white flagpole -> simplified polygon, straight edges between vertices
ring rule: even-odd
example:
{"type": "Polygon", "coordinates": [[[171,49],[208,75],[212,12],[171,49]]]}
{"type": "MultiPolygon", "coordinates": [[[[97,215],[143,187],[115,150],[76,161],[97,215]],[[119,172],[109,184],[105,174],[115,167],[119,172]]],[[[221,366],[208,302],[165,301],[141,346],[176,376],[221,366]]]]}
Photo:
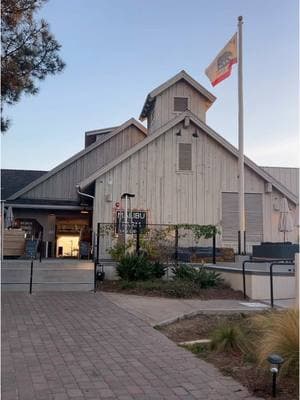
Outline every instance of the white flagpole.
{"type": "Polygon", "coordinates": [[[239,151],[238,168],[238,178],[239,200],[239,230],[240,242],[239,253],[242,254],[245,247],[244,239],[245,231],[245,210],[244,187],[244,123],[243,100],[243,69],[242,46],[242,33],[243,17],[239,15],[238,20],[238,147],[239,151]]]}

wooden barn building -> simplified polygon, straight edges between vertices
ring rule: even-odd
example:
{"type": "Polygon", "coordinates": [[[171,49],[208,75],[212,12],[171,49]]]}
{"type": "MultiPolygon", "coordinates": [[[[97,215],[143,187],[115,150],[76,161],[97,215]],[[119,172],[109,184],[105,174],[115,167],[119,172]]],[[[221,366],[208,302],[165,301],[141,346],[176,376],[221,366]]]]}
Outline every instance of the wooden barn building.
{"type": "MultiPolygon", "coordinates": [[[[18,187],[10,188],[10,193],[3,194],[10,184],[7,170],[2,171],[2,196],[6,208],[11,206],[16,223],[30,230],[36,222],[43,232],[43,241],[48,243],[48,256],[72,255],[72,248],[66,254],[61,249],[60,240],[74,237],[78,239],[83,235],[92,240],[88,233],[90,228],[96,229],[97,222],[113,222],[119,202],[122,209],[121,195],[125,192],[133,193],[132,209],[146,211],[148,223],[159,224],[179,223],[218,224],[222,232],[218,239],[218,246],[237,247],[238,217],[238,180],[237,176],[238,152],[236,148],[206,124],[206,114],[216,98],[186,72],[182,71],[148,94],[140,115],[140,121],[147,121],[147,128],[133,118],[118,126],[85,132],[85,148],[49,172],[37,171],[37,177],[18,187]]],[[[280,202],[283,197],[287,199],[294,221],[295,229],[288,234],[288,241],[298,242],[298,195],[299,169],[293,168],[260,167],[245,156],[245,196],[247,243],[249,250],[252,245],[265,241],[279,242],[284,238],[278,229],[280,202]]],[[[20,171],[10,171],[16,178],[20,171]]],[[[25,178],[27,171],[21,171],[25,178]]]]}

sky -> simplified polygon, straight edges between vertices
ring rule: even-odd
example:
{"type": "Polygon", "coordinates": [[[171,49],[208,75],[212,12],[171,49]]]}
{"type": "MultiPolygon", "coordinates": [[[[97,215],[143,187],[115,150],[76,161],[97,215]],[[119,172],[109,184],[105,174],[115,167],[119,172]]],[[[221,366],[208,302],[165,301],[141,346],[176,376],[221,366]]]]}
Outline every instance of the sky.
{"type": "Polygon", "coordinates": [[[237,16],[243,15],[244,110],[245,154],[260,165],[299,167],[298,114],[299,110],[298,75],[299,19],[298,0],[263,0],[146,0],[50,0],[40,11],[40,16],[49,22],[51,30],[62,46],[61,55],[66,64],[65,70],[60,74],[47,78],[39,84],[40,90],[37,96],[23,96],[18,104],[5,110],[13,122],[9,131],[2,136],[2,168],[50,170],[83,148],[85,131],[118,125],[132,117],[138,118],[147,94],[156,87],[183,69],[218,98],[207,113],[207,124],[233,144],[237,146],[237,66],[233,66],[232,76],[213,88],[203,71],[237,30],[237,16]]]}

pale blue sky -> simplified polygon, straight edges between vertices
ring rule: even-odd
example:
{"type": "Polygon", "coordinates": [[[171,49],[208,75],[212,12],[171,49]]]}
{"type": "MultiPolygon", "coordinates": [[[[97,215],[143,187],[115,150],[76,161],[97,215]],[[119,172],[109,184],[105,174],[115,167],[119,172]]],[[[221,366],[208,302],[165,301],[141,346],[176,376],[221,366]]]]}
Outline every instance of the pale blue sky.
{"type": "Polygon", "coordinates": [[[298,120],[298,0],[182,0],[50,0],[40,14],[50,23],[51,29],[62,46],[61,56],[67,64],[63,73],[47,79],[40,84],[40,93],[36,96],[23,96],[19,104],[6,110],[13,121],[11,129],[2,139],[2,167],[49,170],[83,148],[85,131],[120,124],[131,117],[138,118],[147,93],[183,68],[218,98],[207,114],[207,123],[233,144],[237,145],[237,66],[230,78],[213,88],[204,73],[206,67],[235,32],[238,14],[244,16],[244,90],[245,112],[245,153],[260,165],[298,166],[299,157],[298,120]]]}

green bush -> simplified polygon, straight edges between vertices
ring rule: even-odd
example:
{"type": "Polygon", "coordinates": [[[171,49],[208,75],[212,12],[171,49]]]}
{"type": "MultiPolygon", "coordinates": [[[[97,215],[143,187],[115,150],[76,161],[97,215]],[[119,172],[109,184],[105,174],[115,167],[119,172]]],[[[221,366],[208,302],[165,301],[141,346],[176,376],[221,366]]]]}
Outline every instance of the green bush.
{"type": "Polygon", "coordinates": [[[196,268],[185,264],[181,264],[172,268],[172,272],[174,273],[174,280],[180,280],[192,282],[201,288],[215,287],[221,284],[223,280],[220,275],[220,274],[215,271],[205,269],[204,267],[196,268]]]}
{"type": "Polygon", "coordinates": [[[152,275],[153,278],[161,278],[165,275],[165,271],[166,269],[164,265],[158,261],[155,261],[151,263],[152,275]]]}
{"type": "Polygon", "coordinates": [[[163,265],[159,262],[151,263],[145,255],[130,254],[126,254],[121,257],[117,266],[117,273],[119,277],[123,280],[128,281],[144,281],[162,277],[165,273],[165,269],[163,265]]]}
{"type": "Polygon", "coordinates": [[[162,295],[167,297],[174,298],[191,298],[200,294],[201,289],[192,283],[192,282],[176,280],[178,281],[169,281],[158,279],[152,279],[154,280],[138,281],[125,281],[121,280],[119,284],[121,290],[136,290],[141,294],[150,294],[158,296],[162,295]]]}
{"type": "Polygon", "coordinates": [[[127,250],[129,246],[126,247],[125,244],[119,241],[114,245],[114,246],[109,249],[108,248],[108,252],[114,261],[120,261],[121,259],[125,254],[125,250],[127,250]]]}

